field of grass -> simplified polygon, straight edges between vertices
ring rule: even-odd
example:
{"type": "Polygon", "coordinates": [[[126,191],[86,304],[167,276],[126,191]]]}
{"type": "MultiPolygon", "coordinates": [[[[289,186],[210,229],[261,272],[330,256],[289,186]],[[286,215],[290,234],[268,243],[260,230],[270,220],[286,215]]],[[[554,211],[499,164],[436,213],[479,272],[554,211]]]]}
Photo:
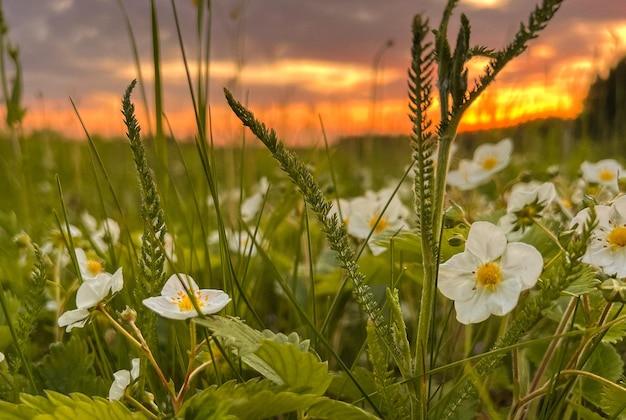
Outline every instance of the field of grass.
{"type": "MultiPolygon", "coordinates": [[[[450,0],[436,32],[416,14],[408,90],[412,132],[405,136],[348,138],[292,150],[226,90],[227,103],[245,127],[240,143],[218,149],[204,134],[202,98],[198,99],[198,136],[192,144],[165,138],[157,120],[156,138],[141,138],[131,95],[135,81],[122,96],[123,119],[128,132],[126,138],[68,141],[49,131],[19,136],[20,101],[6,102],[15,119],[0,143],[0,418],[13,419],[63,418],[322,419],[625,418],[624,389],[626,272],[626,206],[622,155],[582,136],[577,122],[552,119],[481,132],[456,133],[464,112],[512,58],[519,56],[559,9],[560,0],[547,0],[533,11],[510,45],[497,52],[469,45],[469,23],[463,16],[454,52],[447,38],[447,23],[457,2],[450,0]],[[492,60],[471,88],[464,67],[474,54],[492,60]],[[428,118],[437,85],[442,118],[435,127],[428,118]]],[[[198,2],[199,26],[203,25],[205,1],[198,2]]],[[[202,93],[206,82],[199,73],[197,91],[202,93]]]]}

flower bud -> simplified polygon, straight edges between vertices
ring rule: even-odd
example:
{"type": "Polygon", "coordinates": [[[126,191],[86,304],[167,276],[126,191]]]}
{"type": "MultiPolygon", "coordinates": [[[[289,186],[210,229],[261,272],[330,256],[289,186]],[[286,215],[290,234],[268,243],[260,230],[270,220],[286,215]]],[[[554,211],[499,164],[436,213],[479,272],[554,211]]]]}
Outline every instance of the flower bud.
{"type": "Polygon", "coordinates": [[[444,228],[452,228],[462,223],[464,223],[465,219],[465,214],[463,209],[455,202],[451,202],[451,206],[445,211],[444,216],[444,228]]]}
{"type": "Polygon", "coordinates": [[[610,302],[626,302],[626,284],[621,280],[614,278],[609,278],[601,283],[599,287],[605,299],[610,302]]]}
{"type": "Polygon", "coordinates": [[[124,322],[131,323],[135,322],[137,315],[136,311],[131,308],[127,306],[125,310],[122,311],[121,316],[121,317],[124,322]]]}
{"type": "Polygon", "coordinates": [[[461,234],[457,233],[446,240],[448,244],[453,247],[457,247],[463,245],[466,241],[466,240],[461,234]]]}

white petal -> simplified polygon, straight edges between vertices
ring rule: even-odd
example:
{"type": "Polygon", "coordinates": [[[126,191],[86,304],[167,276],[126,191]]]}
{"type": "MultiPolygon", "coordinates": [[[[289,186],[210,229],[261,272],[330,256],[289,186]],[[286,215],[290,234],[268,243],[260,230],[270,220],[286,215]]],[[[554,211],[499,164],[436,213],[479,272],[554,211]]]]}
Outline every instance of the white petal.
{"type": "Polygon", "coordinates": [[[521,284],[523,289],[527,289],[533,287],[536,283],[543,269],[543,257],[533,246],[523,243],[512,243],[507,245],[505,251],[502,256],[500,268],[505,279],[513,278],[517,279],[521,284]]]}
{"type": "Polygon", "coordinates": [[[178,292],[186,293],[184,288],[187,287],[193,291],[198,290],[198,286],[191,276],[184,274],[177,273],[179,274],[173,274],[167,281],[164,286],[160,295],[169,297],[172,296],[177,296],[178,292]],[[186,286],[184,287],[181,283],[182,282],[186,286]]]}
{"type": "Polygon", "coordinates": [[[610,207],[611,211],[610,212],[610,220],[614,223],[613,228],[616,225],[624,225],[626,222],[626,196],[622,196],[613,202],[613,203],[610,207]]]}
{"type": "Polygon", "coordinates": [[[178,305],[172,302],[170,298],[165,296],[159,296],[157,297],[152,297],[145,299],[142,301],[144,305],[161,316],[169,319],[182,320],[190,318],[198,315],[195,309],[190,311],[181,311],[178,305]]]}
{"type": "Polygon", "coordinates": [[[507,244],[507,240],[504,231],[497,226],[491,223],[482,221],[472,223],[465,246],[465,252],[469,252],[479,258],[483,263],[495,260],[503,254],[507,244]]]}
{"type": "Polygon", "coordinates": [[[452,257],[440,266],[438,278],[438,287],[442,294],[450,299],[457,300],[470,300],[474,294],[474,288],[476,284],[476,280],[475,271],[481,263],[476,257],[469,253],[463,252],[452,257]]]}
{"type": "Polygon", "coordinates": [[[140,359],[138,358],[133,358],[131,361],[131,365],[132,367],[130,372],[132,380],[133,379],[134,380],[138,378],[140,373],[140,359]]]}
{"type": "Polygon", "coordinates": [[[114,380],[110,388],[109,393],[109,400],[113,401],[122,399],[126,389],[131,381],[131,373],[127,370],[119,370],[114,373],[114,380]]]}
{"type": "Polygon", "coordinates": [[[89,310],[82,308],[76,309],[64,312],[57,320],[59,327],[66,327],[66,332],[70,332],[74,327],[82,328],[86,323],[89,316],[89,310]]]}
{"type": "Polygon", "coordinates": [[[522,287],[522,284],[516,279],[505,279],[497,285],[494,291],[484,293],[488,293],[486,302],[487,310],[492,314],[500,316],[504,315],[510,312],[517,304],[522,287]]]}
{"type": "Polygon", "coordinates": [[[487,303],[488,291],[481,289],[472,295],[471,299],[463,301],[455,301],[454,305],[456,312],[456,317],[458,321],[464,324],[477,323],[481,322],[487,319],[491,314],[488,309],[487,303]]]}
{"type": "Polygon", "coordinates": [[[123,282],[122,267],[120,267],[109,279],[110,292],[111,294],[119,292],[123,287],[123,282]]]}
{"type": "MultiPolygon", "coordinates": [[[[221,290],[209,289],[201,289],[201,295],[200,300],[205,302],[201,309],[202,313],[206,315],[213,314],[219,311],[225,307],[232,299],[226,293],[221,290]],[[204,300],[207,296],[208,300],[204,300]]],[[[196,313],[195,309],[193,312],[196,313]]]]}
{"type": "Polygon", "coordinates": [[[109,294],[110,288],[110,282],[111,274],[105,273],[101,273],[96,278],[84,281],[78,289],[76,297],[76,304],[78,308],[93,308],[109,294]]]}

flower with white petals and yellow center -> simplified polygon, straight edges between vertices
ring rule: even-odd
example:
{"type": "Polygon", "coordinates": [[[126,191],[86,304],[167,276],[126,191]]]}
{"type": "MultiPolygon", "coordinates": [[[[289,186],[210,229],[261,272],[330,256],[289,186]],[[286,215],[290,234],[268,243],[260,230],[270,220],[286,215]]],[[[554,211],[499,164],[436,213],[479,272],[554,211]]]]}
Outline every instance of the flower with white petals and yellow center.
{"type": "Polygon", "coordinates": [[[507,314],[516,306],[521,292],[534,286],[543,268],[543,257],[533,246],[523,243],[508,243],[504,231],[497,226],[487,222],[475,222],[471,226],[464,252],[455,255],[439,267],[438,287],[442,294],[448,298],[454,300],[457,320],[465,324],[482,322],[492,314],[501,316],[507,314]]]}
{"type": "MultiPolygon", "coordinates": [[[[585,254],[582,261],[601,268],[607,275],[617,275],[618,279],[626,277],[626,196],[622,196],[613,202],[612,206],[600,205],[595,206],[597,221],[597,225],[593,231],[585,254]]],[[[589,209],[584,209],[576,215],[572,222],[572,226],[577,226],[579,230],[589,216],[589,209]]]]}
{"type": "Polygon", "coordinates": [[[66,331],[69,332],[76,327],[82,328],[89,319],[90,310],[106,299],[110,294],[114,294],[120,291],[123,287],[123,281],[122,268],[120,268],[113,274],[102,272],[92,278],[83,278],[83,282],[80,286],[76,294],[76,309],[64,312],[58,319],[57,323],[61,327],[66,327],[66,331]]]}
{"type": "Polygon", "coordinates": [[[514,186],[508,199],[507,208],[507,214],[499,219],[498,225],[508,232],[518,232],[523,233],[525,229],[533,225],[535,221],[545,215],[550,206],[557,198],[556,188],[553,183],[548,182],[540,184],[535,181],[530,183],[519,183],[514,186]]]}
{"type": "Polygon", "coordinates": [[[489,181],[494,174],[502,170],[509,164],[513,147],[512,140],[507,138],[502,140],[496,144],[483,144],[477,147],[474,153],[472,160],[462,159],[459,162],[458,169],[450,171],[447,178],[448,185],[455,187],[461,190],[469,190],[477,187],[489,181]]]}
{"type": "Polygon", "coordinates": [[[364,196],[357,197],[351,200],[349,206],[349,221],[347,224],[347,230],[350,235],[359,239],[367,239],[369,236],[368,245],[374,255],[378,255],[385,251],[386,247],[376,244],[377,241],[383,241],[388,240],[386,234],[392,234],[401,229],[406,223],[406,219],[408,211],[399,198],[395,195],[393,189],[389,188],[377,192],[367,191],[364,196]]]}
{"type": "Polygon", "coordinates": [[[83,281],[93,279],[97,277],[100,274],[105,272],[104,268],[102,264],[99,260],[92,256],[88,256],[84,250],[80,248],[76,248],[75,251],[76,257],[83,281]]]}
{"type": "Polygon", "coordinates": [[[199,316],[195,306],[205,315],[216,313],[226,306],[231,300],[229,296],[221,290],[209,289],[199,289],[198,285],[190,276],[183,274],[174,274],[168,279],[163,288],[160,296],[147,298],[143,300],[143,304],[160,315],[167,318],[181,320],[199,316]]]}
{"type": "Polygon", "coordinates": [[[606,159],[593,163],[585,161],[580,166],[582,177],[587,183],[596,184],[607,188],[611,191],[615,193],[618,191],[618,178],[624,175],[624,170],[619,162],[613,159],[606,159]]]}

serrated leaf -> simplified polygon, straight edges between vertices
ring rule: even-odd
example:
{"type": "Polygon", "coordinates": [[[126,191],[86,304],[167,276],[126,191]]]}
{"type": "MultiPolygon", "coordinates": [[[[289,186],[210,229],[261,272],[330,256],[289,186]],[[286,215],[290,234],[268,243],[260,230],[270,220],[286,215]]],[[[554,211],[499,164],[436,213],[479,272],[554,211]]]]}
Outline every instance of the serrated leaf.
{"type": "Polygon", "coordinates": [[[342,401],[327,399],[325,399],[313,405],[306,411],[307,418],[308,417],[316,419],[341,420],[357,420],[378,419],[378,417],[354,405],[342,401]]]}
{"type": "Polygon", "coordinates": [[[275,392],[271,390],[264,390],[249,396],[246,400],[240,399],[233,401],[233,405],[231,406],[230,413],[242,420],[254,420],[266,418],[272,418],[280,415],[297,411],[304,410],[323,399],[324,397],[308,394],[302,394],[286,391],[275,392]]]}
{"type": "Polygon", "coordinates": [[[49,354],[45,356],[39,364],[35,365],[43,381],[43,388],[66,394],[73,392],[83,392],[90,395],[105,395],[107,389],[102,379],[97,376],[93,366],[94,356],[89,351],[86,342],[77,336],[73,335],[67,343],[52,343],[49,348],[49,354]]]}
{"type": "MultiPolygon", "coordinates": [[[[624,363],[616,349],[612,346],[601,342],[594,351],[585,365],[583,369],[615,383],[620,377],[624,367],[624,363]]],[[[589,378],[582,378],[583,396],[591,402],[598,401],[601,399],[602,384],[589,378]]]]}
{"type": "MultiPolygon", "coordinates": [[[[601,404],[602,410],[609,415],[610,418],[621,420],[626,419],[626,390],[623,386],[617,387],[604,386],[602,391],[601,404]]],[[[623,377],[621,382],[623,382],[624,378],[623,377]]]]}
{"type": "Polygon", "coordinates": [[[255,354],[270,366],[274,371],[290,389],[296,392],[317,395],[323,395],[333,379],[328,372],[328,366],[326,362],[322,362],[315,354],[308,352],[302,352],[297,345],[290,343],[281,344],[275,341],[269,340],[263,340],[262,344],[255,354]]]}
{"type": "MultiPolygon", "coordinates": [[[[236,417],[228,414],[230,407],[230,402],[226,399],[222,399],[217,396],[215,391],[215,387],[211,387],[186,401],[180,413],[179,414],[186,420],[236,420],[236,417]]],[[[224,385],[229,387],[233,382],[224,385]]]]}
{"type": "Polygon", "coordinates": [[[17,404],[5,402],[0,402],[1,418],[9,420],[17,419],[24,420],[57,420],[98,419],[141,420],[146,418],[142,413],[132,412],[118,400],[112,402],[100,397],[92,398],[80,393],[72,393],[70,396],[51,391],[46,391],[46,396],[39,396],[24,394],[20,396],[21,403],[17,404]]]}
{"type": "Polygon", "coordinates": [[[593,411],[589,408],[575,402],[568,400],[568,405],[578,416],[577,418],[588,420],[602,420],[606,418],[593,411]]]}
{"type": "Polygon", "coordinates": [[[238,318],[231,317],[211,316],[203,319],[197,318],[192,321],[200,325],[209,328],[214,336],[218,337],[224,340],[224,344],[235,349],[238,356],[254,353],[258,348],[262,339],[264,338],[262,333],[250,327],[238,318]]]}
{"type": "Polygon", "coordinates": [[[232,381],[226,383],[219,387],[212,386],[204,390],[199,394],[189,399],[185,404],[181,413],[186,420],[204,420],[206,417],[200,417],[202,407],[217,402],[221,405],[224,413],[228,408],[228,415],[222,418],[229,419],[254,420],[268,418],[306,409],[318,402],[322,401],[326,398],[309,394],[299,394],[285,390],[284,386],[278,387],[267,379],[258,380],[254,379],[244,383],[239,383],[232,381]]]}

